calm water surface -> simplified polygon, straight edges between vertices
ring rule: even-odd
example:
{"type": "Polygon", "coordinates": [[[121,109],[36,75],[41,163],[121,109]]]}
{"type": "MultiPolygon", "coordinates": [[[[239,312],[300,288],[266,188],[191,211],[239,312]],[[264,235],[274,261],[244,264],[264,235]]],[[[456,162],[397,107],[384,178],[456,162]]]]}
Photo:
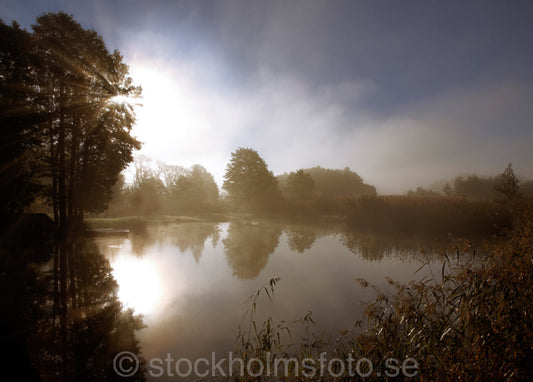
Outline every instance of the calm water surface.
{"type": "Polygon", "coordinates": [[[148,227],[146,234],[120,238],[97,239],[98,246],[110,262],[119,287],[119,299],[127,306],[142,314],[147,325],[139,334],[145,358],[164,357],[169,352],[175,357],[199,358],[215,352],[226,353],[234,349],[234,343],[243,314],[250,305],[244,301],[274,277],[282,278],[275,289],[276,294],[272,302],[265,298],[260,300],[258,311],[259,320],[270,315],[276,320],[289,320],[301,318],[310,310],[317,325],[316,332],[335,336],[340,330],[352,328],[355,321],[362,318],[363,302],[372,300],[373,291],[362,289],[355,279],[362,278],[387,291],[386,277],[405,282],[423,277],[416,271],[427,258],[417,247],[417,241],[390,240],[386,238],[344,232],[340,227],[319,225],[292,225],[249,221],[225,223],[186,223],[148,227]]]}

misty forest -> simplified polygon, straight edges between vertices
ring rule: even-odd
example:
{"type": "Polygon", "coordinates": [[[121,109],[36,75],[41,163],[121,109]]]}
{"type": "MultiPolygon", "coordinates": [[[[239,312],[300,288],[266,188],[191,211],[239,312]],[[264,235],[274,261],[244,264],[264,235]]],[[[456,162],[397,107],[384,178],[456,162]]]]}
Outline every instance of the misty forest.
{"type": "MultiPolygon", "coordinates": [[[[493,151],[497,166],[477,167],[461,159],[456,167],[433,166],[440,150],[428,148],[433,159],[418,158],[415,165],[429,169],[423,177],[406,175],[407,159],[389,159],[386,174],[371,168],[372,157],[393,158],[386,145],[363,149],[376,141],[360,142],[359,149],[345,151],[341,143],[325,156],[321,152],[340,131],[326,125],[327,135],[310,145],[323,117],[317,110],[308,121],[295,111],[281,132],[269,122],[283,120],[279,99],[287,100],[286,111],[302,108],[298,100],[273,92],[272,109],[250,120],[261,126],[257,138],[226,124],[248,117],[247,105],[271,93],[268,87],[238,104],[235,93],[217,84],[205,98],[191,92],[174,105],[171,76],[154,89],[158,77],[136,76],[137,55],[111,48],[106,36],[117,36],[72,8],[68,12],[41,10],[29,21],[21,15],[37,12],[37,7],[10,12],[1,7],[0,32],[0,295],[3,360],[21,381],[216,380],[405,380],[526,381],[533,373],[533,184],[530,151],[505,157],[505,149],[493,151]],[[249,367],[239,369],[239,362],[223,366],[234,373],[199,373],[193,360],[231,353],[249,367]],[[181,119],[198,99],[228,105],[228,112],[206,107],[201,112],[214,128],[204,131],[203,119],[181,119]],[[268,374],[258,365],[288,358],[283,374],[268,374]],[[186,363],[170,367],[169,355],[188,358],[195,366],[185,375],[186,363]],[[324,355],[340,362],[326,361],[327,371],[302,367],[307,361],[320,366],[324,355]],[[382,186],[395,171],[402,186],[382,186]],[[355,359],[357,374],[339,361],[355,359]],[[198,123],[202,143],[189,131],[198,123]],[[170,114],[158,112],[150,113],[152,102],[170,114]],[[239,130],[241,139],[222,139],[239,130]],[[270,147],[269,131],[277,137],[270,147]],[[19,15],[22,24],[7,19],[19,15]]],[[[249,38],[243,33],[217,47],[206,44],[208,53],[191,61],[199,67],[224,47],[236,49],[249,38]]],[[[517,134],[520,117],[528,116],[517,103],[506,128],[493,134],[517,134]]],[[[224,1],[211,9],[193,8],[210,15],[206,34],[212,33],[224,1]]],[[[336,112],[323,106],[333,125],[343,119],[351,106],[336,112]]],[[[424,132],[404,149],[405,153],[425,147],[424,132]]],[[[279,20],[298,15],[279,11],[296,6],[276,4],[279,20]]],[[[263,49],[284,43],[282,30],[263,49]]],[[[307,39],[302,37],[293,54],[304,54],[307,39]]],[[[135,17],[144,17],[138,3],[128,10],[135,17]]],[[[202,19],[187,5],[190,24],[202,19]]],[[[301,73],[321,65],[318,61],[297,68],[301,73]]],[[[333,103],[329,90],[315,96],[333,103]]],[[[406,62],[399,59],[395,74],[399,77],[406,62]]],[[[194,32],[190,40],[180,52],[190,54],[194,32]]],[[[253,21],[261,10],[247,7],[253,21]]],[[[250,70],[236,64],[231,70],[238,73],[250,70]]],[[[532,143],[530,132],[517,140],[532,143]]],[[[331,72],[344,70],[330,60],[331,72]]],[[[300,33],[295,23],[285,33],[300,33]]],[[[510,96],[505,105],[522,102],[510,96]]],[[[341,2],[332,2],[329,9],[341,8],[341,2]]],[[[401,143],[402,132],[391,139],[401,143]]],[[[158,12],[162,24],[169,21],[158,12]]]]}

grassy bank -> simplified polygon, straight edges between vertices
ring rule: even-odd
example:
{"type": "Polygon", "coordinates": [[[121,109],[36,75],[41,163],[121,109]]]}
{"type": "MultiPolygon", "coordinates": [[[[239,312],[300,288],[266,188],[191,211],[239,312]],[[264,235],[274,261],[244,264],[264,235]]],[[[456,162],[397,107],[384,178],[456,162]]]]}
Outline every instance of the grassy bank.
{"type": "Polygon", "coordinates": [[[210,215],[188,216],[171,216],[167,215],[145,216],[138,217],[134,216],[116,217],[93,217],[85,218],[84,221],[89,228],[102,229],[102,228],[125,229],[136,229],[137,227],[155,224],[190,223],[188,222],[216,222],[227,221],[228,217],[220,214],[208,214],[210,215]]]}

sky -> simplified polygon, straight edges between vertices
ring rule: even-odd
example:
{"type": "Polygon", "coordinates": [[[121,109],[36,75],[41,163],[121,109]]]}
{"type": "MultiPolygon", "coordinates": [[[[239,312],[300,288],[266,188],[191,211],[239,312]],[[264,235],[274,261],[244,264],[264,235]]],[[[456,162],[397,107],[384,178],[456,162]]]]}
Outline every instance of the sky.
{"type": "Polygon", "coordinates": [[[338,1],[312,0],[274,1],[232,0],[204,1],[0,0],[0,16],[6,23],[15,20],[28,30],[42,12],[66,11],[86,28],[97,30],[111,50],[120,50],[135,82],[143,86],[143,98],[133,133],[144,143],[140,153],[156,161],[185,166],[201,163],[221,183],[232,151],[239,147],[255,148],[275,174],[316,166],[335,168],[350,167],[382,193],[397,193],[463,174],[495,175],[511,163],[519,175],[533,179],[533,1],[440,1],[432,0],[408,1],[338,1]]]}

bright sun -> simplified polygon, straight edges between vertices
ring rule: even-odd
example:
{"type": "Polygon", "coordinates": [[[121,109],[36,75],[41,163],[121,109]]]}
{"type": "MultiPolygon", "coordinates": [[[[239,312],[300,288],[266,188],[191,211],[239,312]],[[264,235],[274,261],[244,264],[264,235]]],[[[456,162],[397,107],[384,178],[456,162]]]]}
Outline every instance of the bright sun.
{"type": "Polygon", "coordinates": [[[122,256],[113,261],[113,274],[119,286],[119,298],[126,308],[130,308],[134,309],[135,313],[146,315],[154,313],[162,296],[162,290],[159,272],[157,270],[155,264],[147,259],[141,259],[130,256],[122,256]]]}
{"type": "Polygon", "coordinates": [[[136,109],[137,121],[136,133],[142,142],[150,142],[161,141],[162,137],[166,141],[183,136],[203,119],[198,108],[197,99],[185,78],[176,78],[176,73],[170,73],[143,66],[138,67],[132,67],[132,77],[142,88],[142,97],[140,101],[141,107],[136,109]]]}
{"type": "Polygon", "coordinates": [[[220,148],[216,138],[220,132],[220,128],[214,128],[220,124],[220,108],[218,100],[211,88],[207,87],[190,68],[177,65],[173,67],[156,63],[150,65],[146,62],[140,62],[131,66],[131,73],[134,83],[142,87],[142,95],[138,102],[141,106],[135,108],[136,114],[136,123],[132,132],[137,139],[142,142],[142,148],[140,153],[154,160],[159,160],[166,163],[190,166],[195,163],[208,164],[212,151],[220,148]]]}

